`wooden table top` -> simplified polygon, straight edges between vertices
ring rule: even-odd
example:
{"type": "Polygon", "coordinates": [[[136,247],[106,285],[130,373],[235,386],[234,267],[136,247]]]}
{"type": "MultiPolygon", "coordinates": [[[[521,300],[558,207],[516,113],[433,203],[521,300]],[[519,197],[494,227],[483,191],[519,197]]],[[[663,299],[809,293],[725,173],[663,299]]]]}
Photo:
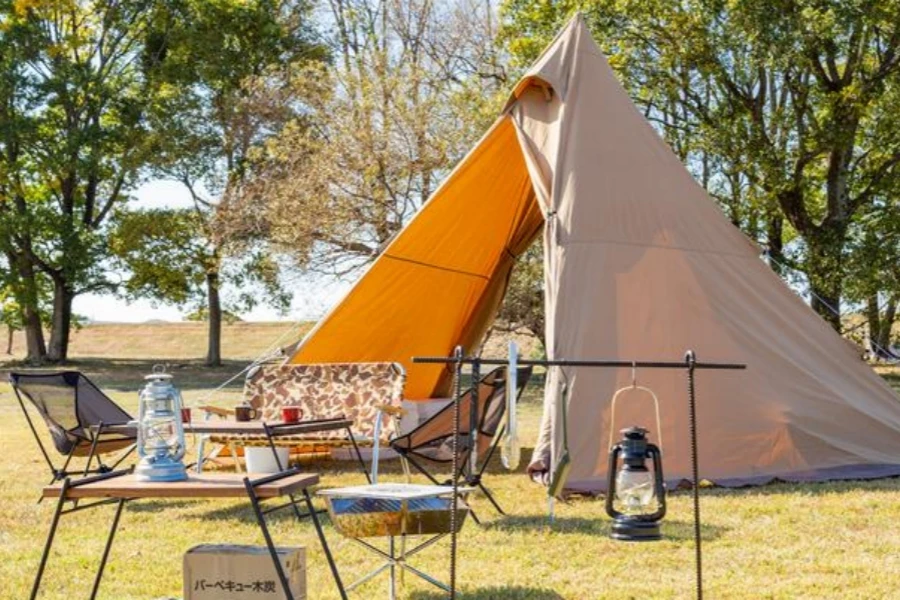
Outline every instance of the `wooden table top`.
{"type": "MultiPolygon", "coordinates": [[[[187,481],[177,482],[155,482],[139,481],[133,473],[69,488],[66,495],[68,499],[81,498],[126,498],[130,499],[151,498],[247,498],[247,492],[243,481],[247,475],[235,473],[189,473],[187,481]]],[[[271,498],[300,491],[319,482],[319,474],[309,473],[297,473],[280,480],[260,485],[255,488],[257,496],[261,498],[271,498]]],[[[43,488],[43,496],[49,498],[59,498],[62,483],[57,483],[43,488]]]]}
{"type": "MultiPolygon", "coordinates": [[[[241,422],[230,419],[216,419],[193,421],[183,423],[185,433],[198,434],[255,434],[264,435],[265,431],[262,420],[241,422]]],[[[287,425],[282,421],[268,421],[267,423],[270,427],[279,426],[272,430],[273,437],[330,431],[344,429],[352,425],[354,421],[347,419],[331,419],[316,421],[299,421],[294,424],[287,425]]],[[[104,425],[104,432],[111,433],[134,435],[135,426],[127,424],[104,425]]]]}

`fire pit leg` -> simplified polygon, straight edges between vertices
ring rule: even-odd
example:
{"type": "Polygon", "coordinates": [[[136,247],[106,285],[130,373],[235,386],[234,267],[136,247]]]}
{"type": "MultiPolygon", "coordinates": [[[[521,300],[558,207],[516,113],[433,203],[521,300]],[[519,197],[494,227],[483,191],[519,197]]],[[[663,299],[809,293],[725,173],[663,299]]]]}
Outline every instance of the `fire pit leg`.
{"type": "Polygon", "coordinates": [[[389,536],[389,552],[391,557],[390,566],[390,581],[389,596],[390,600],[396,600],[396,568],[397,562],[395,554],[395,536],[389,536]]]}

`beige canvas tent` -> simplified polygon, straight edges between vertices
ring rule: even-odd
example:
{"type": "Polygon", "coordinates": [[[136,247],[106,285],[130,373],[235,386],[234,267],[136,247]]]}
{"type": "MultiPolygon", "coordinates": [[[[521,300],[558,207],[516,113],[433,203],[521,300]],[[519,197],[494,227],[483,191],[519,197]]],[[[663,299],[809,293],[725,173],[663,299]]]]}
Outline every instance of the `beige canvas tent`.
{"type": "MultiPolygon", "coordinates": [[[[555,358],[680,360],[689,347],[703,360],[747,363],[746,372],[702,372],[697,376],[701,475],[726,486],[780,479],[802,480],[900,475],[900,402],[887,385],[760,260],[758,251],[726,218],[633,105],[579,17],[575,17],[518,84],[504,111],[489,131],[347,295],[304,340],[290,360],[295,362],[400,361],[408,368],[407,398],[420,399],[446,396],[449,379],[444,367],[411,364],[414,355],[448,355],[456,344],[475,349],[495,315],[516,257],[542,232],[544,244],[548,355],[555,358]]],[[[568,446],[574,463],[566,487],[590,492],[604,487],[611,395],[632,379],[630,371],[570,369],[568,446]]],[[[638,383],[653,389],[661,399],[664,463],[669,480],[689,475],[687,407],[684,374],[658,371],[637,372],[638,383]]],[[[558,373],[552,373],[546,387],[543,421],[533,463],[551,469],[563,445],[558,373]]],[[[655,427],[648,399],[630,394],[617,408],[617,424],[655,427]]]]}

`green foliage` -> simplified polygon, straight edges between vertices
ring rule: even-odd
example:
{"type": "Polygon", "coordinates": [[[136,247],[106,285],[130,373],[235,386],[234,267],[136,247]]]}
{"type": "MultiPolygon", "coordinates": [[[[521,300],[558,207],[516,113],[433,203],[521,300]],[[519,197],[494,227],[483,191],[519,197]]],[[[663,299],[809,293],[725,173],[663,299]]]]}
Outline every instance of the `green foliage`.
{"type": "MultiPolygon", "coordinates": [[[[183,316],[185,321],[196,322],[205,322],[209,320],[209,313],[207,309],[203,308],[199,308],[183,316]]],[[[224,310],[222,316],[223,323],[231,324],[241,322],[242,320],[240,316],[230,311],[224,310]]]]}
{"type": "Polygon", "coordinates": [[[201,222],[193,210],[154,209],[138,211],[120,211],[117,215],[115,228],[110,238],[110,250],[128,273],[121,290],[128,299],[145,298],[182,305],[203,300],[206,272],[212,258],[205,242],[199,234],[201,222]]]}
{"type": "Polygon", "coordinates": [[[495,328],[514,332],[523,330],[541,341],[543,348],[545,329],[544,306],[544,267],[542,247],[542,241],[539,237],[518,260],[513,270],[507,290],[498,317],[498,323],[495,328]]]}
{"type": "MultiPolygon", "coordinates": [[[[51,280],[55,299],[50,350],[52,359],[65,360],[73,297],[84,292],[113,290],[108,268],[110,220],[126,202],[130,190],[149,174],[163,170],[190,185],[226,195],[243,174],[247,153],[280,118],[285,104],[270,103],[268,92],[278,89],[281,80],[271,72],[300,58],[323,57],[307,18],[311,4],[304,0],[18,0],[0,2],[0,247],[24,291],[18,299],[36,311],[39,294],[27,288],[36,277],[51,280]]],[[[210,216],[202,226],[207,242],[215,236],[210,216]]]]}
{"type": "Polygon", "coordinates": [[[196,210],[182,209],[150,209],[137,211],[123,211],[117,215],[115,228],[110,237],[110,250],[127,276],[122,286],[122,295],[129,299],[147,298],[159,302],[167,302],[207,314],[208,275],[213,272],[226,288],[242,290],[226,296],[224,314],[232,313],[236,319],[238,313],[252,309],[263,300],[283,311],[289,307],[291,294],[282,288],[278,276],[278,266],[267,254],[258,248],[248,247],[243,255],[224,260],[219,256],[213,242],[204,236],[204,219],[196,210]]]}
{"type": "Polygon", "coordinates": [[[574,10],[581,8],[595,36],[632,98],[700,181],[721,202],[730,218],[754,239],[763,242],[779,259],[784,251],[807,274],[813,291],[825,301],[812,303],[838,327],[838,320],[823,307],[825,303],[839,304],[843,291],[847,237],[852,222],[881,196],[895,194],[900,188],[900,113],[897,109],[900,80],[900,2],[817,0],[747,3],[704,0],[676,3],[659,0],[598,0],[591,2],[546,2],[542,0],[507,0],[502,11],[507,48],[520,65],[532,60],[574,10]]]}

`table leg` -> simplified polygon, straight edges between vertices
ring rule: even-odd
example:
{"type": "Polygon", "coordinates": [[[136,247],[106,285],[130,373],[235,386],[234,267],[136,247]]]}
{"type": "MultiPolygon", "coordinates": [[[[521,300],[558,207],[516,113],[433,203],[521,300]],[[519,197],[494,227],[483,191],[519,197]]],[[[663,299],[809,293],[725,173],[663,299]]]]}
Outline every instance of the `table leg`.
{"type": "Polygon", "coordinates": [[[325,554],[340,594],[342,600],[347,600],[347,595],[342,583],[335,563],[329,548],[311,498],[308,489],[304,488],[303,492],[308,511],[311,517],[322,548],[325,554]]]}
{"type": "Polygon", "coordinates": [[[112,545],[115,534],[117,530],[126,499],[123,498],[118,501],[115,515],[109,533],[105,547],[102,555],[101,562],[95,577],[90,598],[91,600],[95,600],[112,545]]]}
{"type": "MultiPolygon", "coordinates": [[[[272,433],[272,428],[265,422],[262,423],[268,444],[273,454],[274,460],[279,472],[283,471],[290,465],[282,465],[274,440],[272,433]]],[[[294,513],[298,520],[301,521],[305,517],[300,512],[297,502],[293,494],[289,494],[289,498],[291,502],[294,513]]]]}
{"type": "Polygon", "coordinates": [[[46,564],[62,512],[70,482],[69,478],[65,478],[62,484],[58,501],[51,524],[51,526],[44,548],[36,577],[31,591],[30,600],[36,600],[40,585],[46,564]]]}
{"type": "Polygon", "coordinates": [[[276,572],[285,594],[286,600],[294,600],[290,585],[278,555],[269,531],[253,485],[247,477],[244,481],[249,498],[272,560],[276,572]]]}
{"type": "Polygon", "coordinates": [[[372,480],[368,470],[362,457],[360,449],[357,443],[350,427],[348,426],[346,429],[349,438],[353,446],[359,463],[367,479],[367,483],[371,484],[372,480]]]}

